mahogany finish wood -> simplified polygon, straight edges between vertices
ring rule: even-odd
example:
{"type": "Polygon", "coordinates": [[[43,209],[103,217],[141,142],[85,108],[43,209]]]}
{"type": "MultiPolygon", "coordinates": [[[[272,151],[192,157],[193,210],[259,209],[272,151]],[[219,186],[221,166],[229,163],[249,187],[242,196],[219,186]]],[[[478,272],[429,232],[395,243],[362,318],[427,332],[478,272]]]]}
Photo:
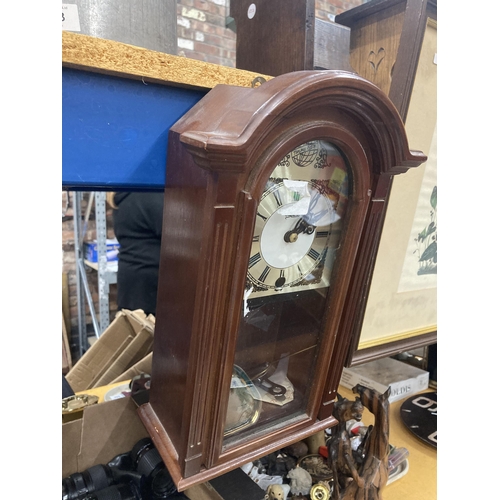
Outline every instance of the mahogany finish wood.
{"type": "MultiPolygon", "coordinates": [[[[351,65],[357,73],[379,86],[392,101],[404,122],[407,115],[426,25],[428,18],[437,19],[437,0],[373,0],[367,3],[347,11],[336,16],[336,22],[351,28],[351,65]]],[[[363,282],[353,282],[353,289],[351,295],[356,306],[350,317],[346,315],[345,320],[346,327],[353,330],[353,340],[346,355],[346,366],[351,366],[400,352],[404,349],[412,349],[431,344],[437,340],[437,332],[415,336],[409,341],[390,342],[364,351],[358,348],[377,251],[380,241],[387,206],[386,202],[377,216],[378,222],[364,228],[365,237],[373,240],[368,254],[360,257],[357,265],[360,269],[360,275],[370,276],[363,282]]],[[[381,187],[389,196],[392,183],[391,179],[381,187]]]]}
{"type": "Polygon", "coordinates": [[[139,414],[180,491],[217,476],[336,424],[332,412],[346,352],[352,340],[352,332],[342,320],[347,311],[355,312],[351,295],[355,278],[360,288],[368,276],[354,269],[360,255],[371,254],[375,239],[364,237],[363,226],[369,233],[385,203],[389,179],[427,160],[422,153],[409,150],[404,126],[394,105],[378,87],[360,76],[345,71],[300,71],[279,76],[253,89],[220,85],[212,90],[170,129],[163,229],[150,401],[139,408],[139,414]],[[257,206],[270,173],[285,155],[300,145],[316,139],[329,141],[343,152],[350,166],[352,186],[334,269],[335,279],[326,298],[327,305],[305,412],[249,435],[223,440],[225,420],[257,206]]]}

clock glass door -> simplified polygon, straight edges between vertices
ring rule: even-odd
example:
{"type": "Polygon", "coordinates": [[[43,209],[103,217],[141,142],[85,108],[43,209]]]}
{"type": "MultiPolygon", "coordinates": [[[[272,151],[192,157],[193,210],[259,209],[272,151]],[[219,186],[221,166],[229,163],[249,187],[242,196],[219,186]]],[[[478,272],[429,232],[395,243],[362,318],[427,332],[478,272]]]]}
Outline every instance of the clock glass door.
{"type": "Polygon", "coordinates": [[[256,216],[251,249],[248,261],[246,286],[237,340],[235,360],[226,419],[224,445],[229,446],[234,442],[284,424],[290,419],[304,417],[310,396],[309,391],[315,376],[315,364],[322,333],[323,320],[328,292],[335,279],[333,272],[351,189],[350,171],[346,158],[336,146],[323,140],[315,140],[301,145],[286,155],[272,171],[261,197],[256,216]]]}

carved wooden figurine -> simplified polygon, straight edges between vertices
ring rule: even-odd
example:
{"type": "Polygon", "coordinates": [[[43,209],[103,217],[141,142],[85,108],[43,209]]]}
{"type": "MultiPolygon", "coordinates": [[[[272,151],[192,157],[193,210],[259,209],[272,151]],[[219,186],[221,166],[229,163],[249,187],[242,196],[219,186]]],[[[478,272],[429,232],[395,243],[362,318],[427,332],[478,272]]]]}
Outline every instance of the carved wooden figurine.
{"type": "Polygon", "coordinates": [[[339,394],[334,405],[333,416],[338,420],[339,424],[331,429],[332,434],[328,442],[328,464],[333,473],[334,484],[333,499],[340,500],[342,491],[357,473],[355,462],[353,458],[349,434],[346,428],[346,422],[353,419],[359,422],[362,417],[364,408],[359,397],[352,401],[344,398],[339,394]]]}
{"type": "Polygon", "coordinates": [[[389,432],[389,404],[390,388],[383,394],[358,384],[352,390],[360,396],[361,403],[374,415],[374,424],[366,438],[364,445],[364,456],[362,464],[357,468],[357,474],[353,475],[354,480],[350,482],[341,496],[342,500],[382,500],[381,491],[387,482],[388,476],[389,432]]]}

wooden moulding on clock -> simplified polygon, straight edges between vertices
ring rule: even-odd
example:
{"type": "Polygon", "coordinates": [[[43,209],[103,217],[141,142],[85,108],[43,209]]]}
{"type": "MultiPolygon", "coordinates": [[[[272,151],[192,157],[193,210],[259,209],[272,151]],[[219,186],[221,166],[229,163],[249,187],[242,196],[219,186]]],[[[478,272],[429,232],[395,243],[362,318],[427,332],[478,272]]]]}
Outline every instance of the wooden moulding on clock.
{"type": "Polygon", "coordinates": [[[426,158],[423,154],[409,149],[404,126],[393,104],[375,85],[355,74],[343,71],[300,71],[278,76],[254,89],[219,85],[212,90],[171,128],[169,137],[164,229],[163,233],[150,401],[139,408],[139,414],[162,457],[179,491],[210,479],[336,424],[332,409],[351,336],[351,324],[339,321],[351,302],[348,286],[353,278],[362,284],[366,276],[355,273],[355,259],[362,246],[375,243],[361,238],[361,228],[376,221],[386,198],[379,181],[420,165],[426,158]],[[340,147],[349,158],[353,179],[353,188],[339,255],[336,261],[336,279],[328,295],[322,336],[305,413],[244,439],[223,447],[223,434],[252,237],[258,203],[266,181],[277,163],[288,153],[305,142],[317,139],[329,140],[340,147]]]}

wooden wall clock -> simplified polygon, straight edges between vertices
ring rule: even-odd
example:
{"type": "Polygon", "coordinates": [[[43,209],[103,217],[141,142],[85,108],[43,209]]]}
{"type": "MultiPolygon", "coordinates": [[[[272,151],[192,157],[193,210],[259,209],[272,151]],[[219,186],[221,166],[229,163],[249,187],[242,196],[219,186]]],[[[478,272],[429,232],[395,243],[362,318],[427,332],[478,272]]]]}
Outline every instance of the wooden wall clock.
{"type": "Polygon", "coordinates": [[[362,228],[376,224],[379,207],[383,207],[386,192],[377,188],[381,180],[407,171],[425,161],[425,155],[409,150],[404,127],[395,107],[379,88],[353,73],[341,71],[299,71],[279,76],[253,89],[218,85],[171,128],[169,137],[163,234],[150,400],[138,412],[180,491],[337,424],[331,412],[352,334],[348,320],[357,309],[349,294],[368,277],[355,272],[354,263],[370,253],[373,241],[362,237],[362,228]]]}

